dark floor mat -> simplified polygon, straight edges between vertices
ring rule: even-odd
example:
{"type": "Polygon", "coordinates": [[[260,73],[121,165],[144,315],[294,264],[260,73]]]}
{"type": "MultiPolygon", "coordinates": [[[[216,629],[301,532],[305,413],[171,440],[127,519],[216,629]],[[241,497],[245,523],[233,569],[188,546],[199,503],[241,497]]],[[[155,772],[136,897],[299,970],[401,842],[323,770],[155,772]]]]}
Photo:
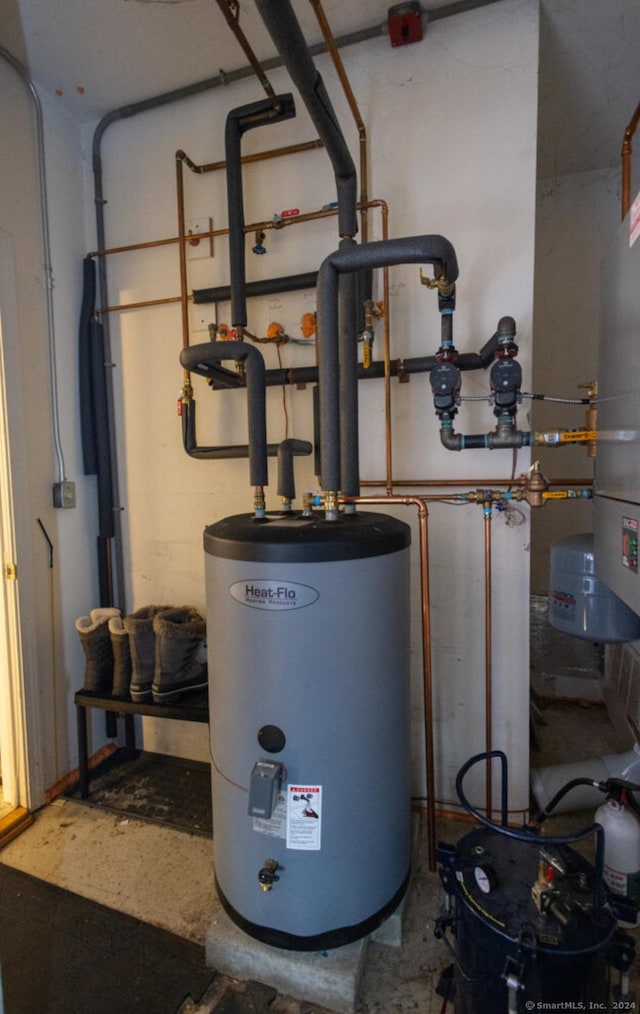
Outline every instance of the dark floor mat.
{"type": "Polygon", "coordinates": [[[0,960],[2,971],[4,1014],[174,1014],[188,997],[199,1000],[214,976],[214,971],[205,967],[203,947],[0,864],[0,960]]]}
{"type": "MultiPolygon", "coordinates": [[[[135,759],[127,759],[126,751],[118,751],[109,762],[92,777],[89,788],[90,794],[86,802],[104,808],[212,836],[211,785],[210,766],[204,763],[142,752],[135,759]]],[[[69,794],[72,798],[79,799],[77,790],[69,794]]]]}

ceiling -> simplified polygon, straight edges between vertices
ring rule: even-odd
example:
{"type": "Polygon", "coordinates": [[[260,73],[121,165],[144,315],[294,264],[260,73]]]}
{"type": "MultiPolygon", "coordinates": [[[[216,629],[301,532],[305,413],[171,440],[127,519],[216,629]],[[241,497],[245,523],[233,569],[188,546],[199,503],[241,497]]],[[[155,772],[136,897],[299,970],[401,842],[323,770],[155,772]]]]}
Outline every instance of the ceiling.
{"type": "MultiPolygon", "coordinates": [[[[246,58],[232,37],[215,0],[15,0],[0,0],[0,43],[27,65],[34,80],[80,122],[95,122],[109,111],[245,65],[246,58]]],[[[541,0],[541,27],[539,176],[546,177],[617,166],[623,132],[640,98],[640,0],[541,0]]],[[[385,23],[390,0],[323,0],[323,8],[336,36],[385,23]]],[[[240,24],[260,60],[274,55],[274,49],[251,0],[240,0],[240,24]]],[[[311,5],[305,0],[292,0],[309,44],[323,39],[311,5]]],[[[451,0],[422,0],[422,8],[438,19],[451,4],[451,0]]]]}

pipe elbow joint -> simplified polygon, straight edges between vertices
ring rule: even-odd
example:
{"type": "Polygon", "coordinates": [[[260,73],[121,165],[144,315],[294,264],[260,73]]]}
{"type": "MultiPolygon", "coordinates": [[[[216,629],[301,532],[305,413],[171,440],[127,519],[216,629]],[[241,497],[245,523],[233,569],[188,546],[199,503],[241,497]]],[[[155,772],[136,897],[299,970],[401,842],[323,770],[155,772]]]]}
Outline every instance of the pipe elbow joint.
{"type": "Polygon", "coordinates": [[[462,450],[462,439],[461,435],[454,432],[452,425],[442,425],[440,429],[440,436],[442,445],[448,450],[453,451],[458,451],[462,450]]]}

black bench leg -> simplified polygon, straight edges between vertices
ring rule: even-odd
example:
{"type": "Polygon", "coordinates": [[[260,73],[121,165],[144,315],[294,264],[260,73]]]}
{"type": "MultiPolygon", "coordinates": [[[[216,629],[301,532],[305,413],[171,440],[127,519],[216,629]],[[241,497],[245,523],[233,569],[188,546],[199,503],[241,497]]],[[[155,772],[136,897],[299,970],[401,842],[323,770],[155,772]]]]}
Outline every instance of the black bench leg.
{"type": "Polygon", "coordinates": [[[126,747],[137,755],[135,736],[135,719],[133,714],[126,713],[124,717],[125,719],[125,739],[126,747]]]}
{"type": "Polygon", "coordinates": [[[79,774],[79,785],[81,798],[87,798],[89,791],[88,741],[87,734],[87,721],[86,708],[81,705],[76,705],[77,713],[77,728],[79,763],[78,762],[79,774]]]}

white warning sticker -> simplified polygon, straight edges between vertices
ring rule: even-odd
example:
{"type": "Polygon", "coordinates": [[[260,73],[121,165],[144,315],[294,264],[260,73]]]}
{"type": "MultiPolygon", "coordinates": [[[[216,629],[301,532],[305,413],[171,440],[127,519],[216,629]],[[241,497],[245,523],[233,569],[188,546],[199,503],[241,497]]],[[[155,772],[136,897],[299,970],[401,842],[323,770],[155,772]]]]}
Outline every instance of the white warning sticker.
{"type": "Polygon", "coordinates": [[[317,785],[306,786],[288,785],[287,791],[286,846],[289,849],[312,851],[321,849],[322,797],[322,787],[317,785]]]}
{"type": "Polygon", "coordinates": [[[253,830],[269,837],[285,839],[286,835],[287,811],[287,803],[285,791],[280,791],[270,819],[258,818],[253,818],[253,830]]]}

